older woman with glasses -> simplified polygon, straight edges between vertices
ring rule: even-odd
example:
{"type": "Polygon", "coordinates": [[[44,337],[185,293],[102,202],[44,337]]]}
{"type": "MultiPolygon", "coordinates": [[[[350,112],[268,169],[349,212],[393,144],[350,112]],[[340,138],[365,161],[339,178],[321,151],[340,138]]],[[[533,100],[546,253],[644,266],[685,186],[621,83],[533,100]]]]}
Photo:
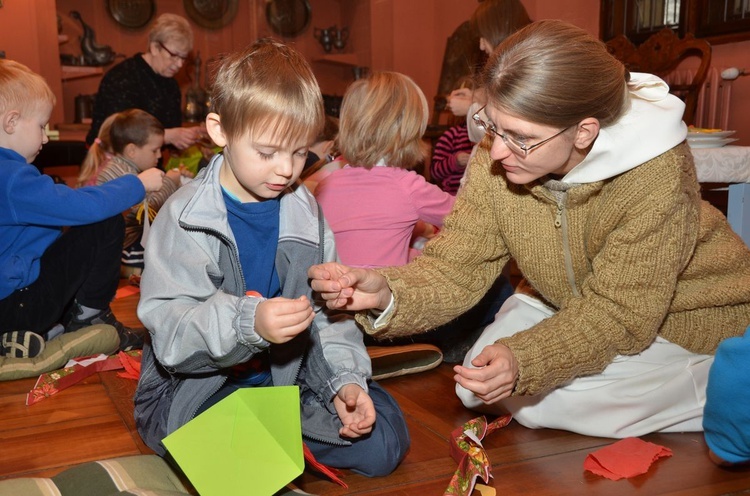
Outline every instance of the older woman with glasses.
{"type": "Polygon", "coordinates": [[[106,73],[102,79],[95,99],[91,128],[86,139],[89,146],[96,138],[102,123],[109,115],[132,108],[138,108],[155,116],[165,128],[165,144],[181,149],[189,147],[204,135],[202,127],[182,127],[182,96],[178,83],[174,78],[186,61],[193,45],[193,32],[187,20],[180,16],[172,14],[163,14],[157,18],[149,33],[148,50],[144,53],[138,53],[115,66],[106,73]]]}
{"type": "Polygon", "coordinates": [[[422,255],[406,266],[374,270],[354,269],[338,264],[315,265],[307,273],[329,307],[360,311],[356,317],[368,333],[382,337],[406,336],[443,324],[476,303],[512,256],[533,291],[512,295],[468,354],[463,365],[454,367],[457,393],[467,407],[490,413],[510,412],[523,426],[557,428],[594,436],[629,437],[659,431],[701,431],[707,376],[716,348],[724,338],[741,335],[750,322],[750,252],[720,212],[702,200],[682,118],[684,103],[669,93],[665,83],[652,75],[630,73],[607,52],[603,43],[578,28],[560,21],[548,20],[533,23],[505,40],[496,50],[485,69],[486,105],[474,118],[487,133],[468,167],[466,182],[440,234],[426,246],[422,255]]]}

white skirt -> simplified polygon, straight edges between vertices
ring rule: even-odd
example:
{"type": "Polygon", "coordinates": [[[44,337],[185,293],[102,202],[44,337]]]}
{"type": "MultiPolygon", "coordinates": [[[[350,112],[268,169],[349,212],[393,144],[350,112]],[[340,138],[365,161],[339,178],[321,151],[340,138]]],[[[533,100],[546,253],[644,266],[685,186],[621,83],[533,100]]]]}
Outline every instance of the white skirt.
{"type": "MultiPolygon", "coordinates": [[[[637,437],[653,432],[671,432],[702,431],[702,419],[707,379],[713,356],[692,353],[657,336],[656,341],[639,355],[619,356],[599,374],[577,378],[563,386],[543,395],[511,397],[487,406],[470,391],[457,384],[456,393],[467,408],[493,415],[511,413],[519,423],[529,428],[555,428],[591,436],[616,438],[637,437]]],[[[467,354],[462,365],[472,368],[471,360],[487,346],[498,340],[528,328],[554,314],[554,310],[538,300],[523,294],[515,294],[506,301],[496,316],[467,354]]]]}

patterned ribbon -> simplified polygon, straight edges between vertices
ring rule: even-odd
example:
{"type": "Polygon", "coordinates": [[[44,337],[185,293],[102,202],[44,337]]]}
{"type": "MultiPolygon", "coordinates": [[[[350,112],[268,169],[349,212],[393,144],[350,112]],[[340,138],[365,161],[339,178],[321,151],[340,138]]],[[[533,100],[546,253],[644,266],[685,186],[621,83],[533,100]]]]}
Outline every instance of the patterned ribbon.
{"type": "Polygon", "coordinates": [[[443,496],[469,496],[475,488],[477,478],[481,478],[487,484],[491,476],[491,466],[486,452],[481,443],[485,436],[496,430],[506,426],[511,421],[512,415],[506,415],[496,419],[488,424],[484,416],[478,417],[466,423],[452,432],[451,437],[450,453],[453,459],[458,463],[458,467],[445,491],[443,496]]]}

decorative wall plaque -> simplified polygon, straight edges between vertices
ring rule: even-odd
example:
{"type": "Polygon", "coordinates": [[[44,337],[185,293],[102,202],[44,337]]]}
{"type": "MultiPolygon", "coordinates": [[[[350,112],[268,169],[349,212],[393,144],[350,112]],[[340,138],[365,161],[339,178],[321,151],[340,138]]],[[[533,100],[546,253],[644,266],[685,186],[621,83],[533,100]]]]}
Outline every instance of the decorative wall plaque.
{"type": "Polygon", "coordinates": [[[236,15],[238,7],[238,0],[184,0],[184,7],[188,16],[198,25],[208,29],[217,29],[227,25],[233,20],[236,15]]]}
{"type": "Polygon", "coordinates": [[[127,28],[136,29],[146,26],[153,17],[156,11],[155,0],[107,0],[107,7],[110,14],[117,23],[127,28]]]}
{"type": "Polygon", "coordinates": [[[308,0],[268,0],[266,8],[266,18],[269,25],[273,31],[280,35],[287,37],[293,37],[298,35],[308,26],[311,16],[311,9],[308,0]]]}

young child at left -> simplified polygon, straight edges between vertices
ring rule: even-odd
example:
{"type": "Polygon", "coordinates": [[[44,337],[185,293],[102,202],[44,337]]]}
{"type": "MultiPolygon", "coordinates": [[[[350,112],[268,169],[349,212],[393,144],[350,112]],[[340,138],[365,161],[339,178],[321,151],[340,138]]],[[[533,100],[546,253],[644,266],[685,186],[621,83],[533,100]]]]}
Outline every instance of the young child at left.
{"type": "MultiPolygon", "coordinates": [[[[161,151],[164,141],[164,128],[160,121],[148,112],[133,108],[114,114],[103,123],[97,140],[92,144],[82,167],[78,184],[87,184],[94,175],[95,184],[100,185],[128,174],[134,175],[157,166],[161,157],[161,151]]],[[[132,207],[125,215],[125,236],[121,259],[123,275],[140,274],[143,267],[143,251],[142,240],[147,214],[151,220],[169,196],[179,188],[182,176],[193,176],[189,171],[174,168],[167,171],[164,177],[162,188],[158,191],[147,194],[145,201],[132,207]]]]}
{"type": "Polygon", "coordinates": [[[109,307],[119,282],[119,261],[124,229],[121,212],[142,200],[147,191],[157,191],[162,185],[163,172],[157,169],[119,179],[103,186],[75,189],[56,183],[31,164],[48,139],[44,130],[57,100],[44,79],[22,64],[9,60],[0,60],[0,334],[2,338],[0,353],[19,358],[36,356],[45,349],[44,334],[61,322],[68,333],[93,324],[111,324],[118,330],[121,350],[141,347],[144,333],[124,326],[117,320],[109,307]]]}
{"type": "Polygon", "coordinates": [[[239,388],[299,385],[303,440],[317,460],[332,467],[349,469],[367,476],[389,475],[403,458],[410,443],[403,415],[394,399],[371,378],[371,366],[361,333],[350,315],[332,313],[314,301],[305,271],[319,260],[337,260],[334,237],[309,190],[297,184],[309,147],[324,122],[322,95],[310,67],[298,52],[279,42],[264,38],[243,50],[227,55],[218,66],[212,90],[212,111],[206,118],[207,131],[214,142],[223,149],[196,178],[169,198],[154,221],[147,242],[138,316],[151,333],[151,345],[144,348],[141,375],[135,396],[135,423],[146,445],[164,456],[163,438],[239,388]]]}

